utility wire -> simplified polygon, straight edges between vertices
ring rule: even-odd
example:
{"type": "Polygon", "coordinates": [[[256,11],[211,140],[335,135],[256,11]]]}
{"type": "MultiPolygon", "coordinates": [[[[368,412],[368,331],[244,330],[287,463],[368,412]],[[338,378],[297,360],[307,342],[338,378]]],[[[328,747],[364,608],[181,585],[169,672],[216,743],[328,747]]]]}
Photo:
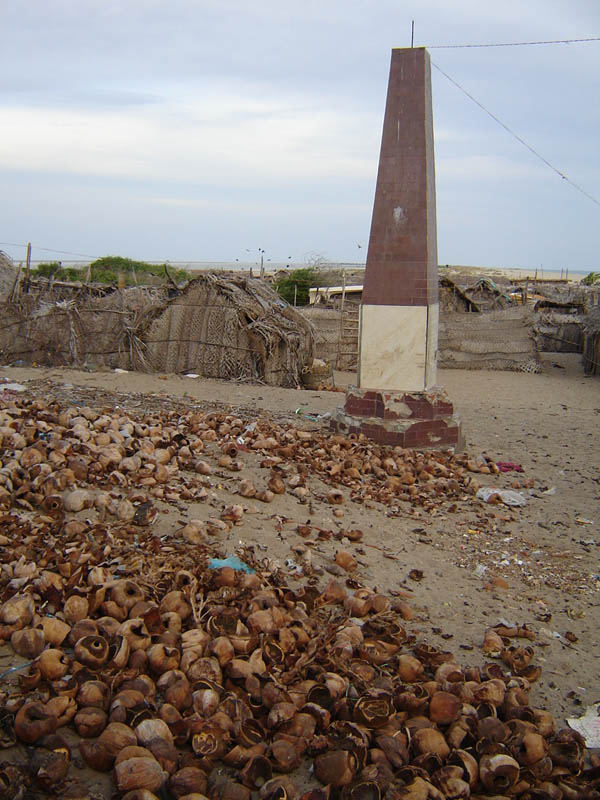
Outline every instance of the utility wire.
{"type": "Polygon", "coordinates": [[[557,40],[520,42],[498,43],[468,44],[438,45],[427,46],[427,49],[447,49],[470,48],[484,48],[503,47],[526,46],[579,43],[600,41],[600,37],[582,38],[557,40]]]}
{"type": "Polygon", "coordinates": [[[600,201],[590,194],[577,184],[570,179],[510,128],[473,96],[462,86],[437,65],[432,61],[432,65],[454,85],[507,132],[560,177],[598,206],[600,206],[600,201]]]}
{"type": "MultiPolygon", "coordinates": [[[[33,244],[32,243],[32,248],[43,251],[67,255],[81,256],[82,257],[95,259],[99,256],[92,256],[88,254],[77,253],[68,251],[64,251],[51,248],[43,247],[33,244]]],[[[28,244],[23,244],[8,242],[0,242],[0,245],[8,246],[21,247],[26,248],[28,244]]]]}

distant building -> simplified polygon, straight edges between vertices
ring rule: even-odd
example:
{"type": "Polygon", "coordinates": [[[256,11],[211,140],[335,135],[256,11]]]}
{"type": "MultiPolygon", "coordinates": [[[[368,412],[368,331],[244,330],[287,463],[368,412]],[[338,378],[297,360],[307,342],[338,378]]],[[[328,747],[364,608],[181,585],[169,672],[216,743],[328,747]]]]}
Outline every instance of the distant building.
{"type": "Polygon", "coordinates": [[[323,305],[336,306],[341,302],[342,296],[350,300],[354,303],[360,303],[362,297],[363,285],[358,285],[337,286],[325,287],[314,287],[309,289],[309,305],[323,305]]]}

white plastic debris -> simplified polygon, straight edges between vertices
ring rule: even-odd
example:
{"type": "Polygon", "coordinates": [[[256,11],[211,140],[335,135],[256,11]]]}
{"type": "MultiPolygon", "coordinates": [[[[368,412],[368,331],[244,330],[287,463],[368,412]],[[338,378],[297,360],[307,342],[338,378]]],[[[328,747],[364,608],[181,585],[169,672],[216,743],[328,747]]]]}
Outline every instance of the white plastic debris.
{"type": "Polygon", "coordinates": [[[6,391],[21,392],[26,391],[26,387],[24,385],[17,383],[2,383],[0,386],[0,391],[6,391]]]}
{"type": "Polygon", "coordinates": [[[567,722],[571,728],[582,735],[585,739],[587,748],[596,748],[600,747],[600,702],[587,707],[584,716],[577,718],[568,718],[567,722]]]}
{"type": "Polygon", "coordinates": [[[509,506],[519,507],[526,506],[528,502],[523,494],[514,490],[504,489],[499,489],[492,487],[482,487],[477,491],[476,498],[486,502],[490,502],[490,498],[497,496],[499,497],[501,502],[509,506]]]}
{"type": "Polygon", "coordinates": [[[239,445],[244,445],[246,441],[245,434],[253,432],[256,429],[257,423],[256,421],[247,426],[244,430],[240,436],[238,436],[236,440],[239,445]]]}

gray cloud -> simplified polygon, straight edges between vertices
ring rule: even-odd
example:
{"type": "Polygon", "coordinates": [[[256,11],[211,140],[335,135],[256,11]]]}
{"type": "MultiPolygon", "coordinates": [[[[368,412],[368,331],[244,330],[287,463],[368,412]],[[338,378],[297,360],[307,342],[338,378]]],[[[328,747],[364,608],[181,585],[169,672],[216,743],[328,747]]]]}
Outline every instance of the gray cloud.
{"type": "MultiPolygon", "coordinates": [[[[301,4],[271,0],[85,0],[32,0],[27,4],[8,3],[4,6],[0,114],[4,124],[0,168],[7,191],[2,196],[2,237],[14,241],[50,239],[63,249],[110,251],[150,258],[228,258],[253,235],[272,250],[318,251],[340,260],[357,258],[356,243],[368,238],[390,48],[409,45],[411,20],[416,22],[416,44],[558,39],[600,34],[600,8],[595,0],[536,0],[483,4],[478,0],[356,0],[306,0],[301,4]],[[53,188],[57,198],[48,227],[48,208],[53,188]],[[198,219],[208,221],[199,236],[198,219]]],[[[438,185],[439,252],[442,263],[505,263],[598,268],[594,236],[599,209],[549,171],[444,78],[434,71],[434,107],[438,185]]],[[[600,196],[599,107],[597,100],[600,43],[505,49],[430,50],[433,60],[536,149],[593,195],[600,196]]]]}

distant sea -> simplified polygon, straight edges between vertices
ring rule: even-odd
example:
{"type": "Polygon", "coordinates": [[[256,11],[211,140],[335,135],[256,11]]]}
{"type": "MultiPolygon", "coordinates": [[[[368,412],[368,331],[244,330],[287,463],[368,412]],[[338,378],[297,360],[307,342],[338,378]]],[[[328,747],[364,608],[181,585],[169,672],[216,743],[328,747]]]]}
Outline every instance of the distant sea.
{"type": "MultiPolygon", "coordinates": [[[[252,269],[255,274],[260,270],[260,264],[253,262],[236,261],[232,262],[203,261],[177,262],[167,262],[173,266],[191,270],[214,270],[233,271],[242,270],[247,271],[252,269]]],[[[451,265],[439,264],[440,268],[460,269],[518,273],[515,277],[533,276],[537,273],[539,278],[552,278],[561,277],[561,270],[553,269],[518,267],[492,267],[473,265],[451,265]]],[[[286,269],[292,270],[307,267],[306,262],[285,262],[265,261],[264,268],[267,273],[286,269]]],[[[365,262],[331,262],[323,263],[322,268],[326,270],[338,270],[358,271],[365,268],[365,262]]],[[[585,276],[593,269],[585,270],[575,270],[568,268],[568,276],[575,279],[585,276]]],[[[567,267],[562,272],[567,277],[567,267]]]]}
{"type": "MultiPolygon", "coordinates": [[[[167,260],[167,264],[177,268],[182,268],[191,271],[204,271],[208,270],[225,271],[248,271],[252,269],[255,274],[260,271],[260,264],[255,261],[183,261],[167,260]]],[[[545,269],[541,267],[535,268],[524,267],[440,264],[440,268],[461,269],[506,272],[515,272],[524,275],[534,276],[536,272],[539,278],[561,276],[561,269],[545,269]]],[[[264,265],[265,272],[274,272],[285,269],[293,270],[307,267],[307,262],[288,261],[275,261],[265,260],[264,265]]],[[[328,261],[322,265],[322,269],[357,271],[365,268],[365,262],[340,262],[328,261]]],[[[61,260],[64,267],[83,267],[90,263],[88,260],[61,260]]],[[[568,276],[575,278],[585,276],[596,268],[592,267],[587,270],[577,270],[568,268],[568,276]]],[[[161,264],[165,261],[147,261],[151,264],[161,264]]],[[[32,267],[35,267],[38,261],[32,261],[32,267]]],[[[563,272],[566,276],[567,268],[563,268],[563,272]]]]}

